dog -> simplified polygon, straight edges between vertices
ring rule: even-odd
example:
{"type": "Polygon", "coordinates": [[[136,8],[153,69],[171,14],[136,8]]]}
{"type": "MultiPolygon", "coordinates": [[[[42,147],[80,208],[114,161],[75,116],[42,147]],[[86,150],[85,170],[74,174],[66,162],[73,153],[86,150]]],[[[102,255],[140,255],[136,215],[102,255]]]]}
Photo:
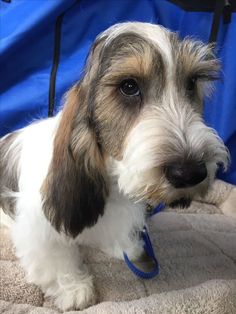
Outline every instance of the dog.
{"type": "Polygon", "coordinates": [[[97,37],[89,53],[82,78],[66,94],[64,107],[55,117],[36,122],[25,128],[5,136],[0,140],[0,205],[14,220],[12,227],[12,237],[16,252],[26,272],[28,281],[40,286],[45,295],[54,298],[56,306],[62,310],[74,308],[83,309],[96,302],[93,279],[82,260],[80,245],[96,247],[113,257],[122,258],[124,251],[133,261],[143,254],[143,243],[138,234],[145,224],[145,203],[155,206],[160,201],[172,206],[188,206],[194,197],[204,195],[212,184],[219,164],[227,168],[229,157],[227,149],[215,131],[204,124],[202,117],[204,95],[210,95],[213,81],[217,78],[220,66],[211,46],[189,39],[180,40],[177,35],[160,26],[147,23],[129,22],[114,25],[97,37]]]}

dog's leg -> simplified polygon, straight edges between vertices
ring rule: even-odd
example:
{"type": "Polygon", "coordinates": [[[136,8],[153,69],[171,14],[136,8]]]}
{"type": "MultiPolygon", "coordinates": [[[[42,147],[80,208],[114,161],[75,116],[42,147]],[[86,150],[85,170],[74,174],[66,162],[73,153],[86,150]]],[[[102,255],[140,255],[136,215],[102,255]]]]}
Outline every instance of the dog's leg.
{"type": "Polygon", "coordinates": [[[16,253],[25,269],[28,281],[40,286],[46,296],[49,296],[55,299],[55,305],[63,311],[73,308],[77,308],[82,309],[94,303],[95,301],[95,296],[92,277],[88,272],[86,268],[82,263],[81,256],[75,241],[58,234],[46,219],[39,207],[40,202],[36,196],[30,198],[35,200],[30,203],[29,198],[24,200],[23,197],[17,200],[17,214],[16,219],[12,228],[12,235],[14,244],[16,249],[16,253]]]}

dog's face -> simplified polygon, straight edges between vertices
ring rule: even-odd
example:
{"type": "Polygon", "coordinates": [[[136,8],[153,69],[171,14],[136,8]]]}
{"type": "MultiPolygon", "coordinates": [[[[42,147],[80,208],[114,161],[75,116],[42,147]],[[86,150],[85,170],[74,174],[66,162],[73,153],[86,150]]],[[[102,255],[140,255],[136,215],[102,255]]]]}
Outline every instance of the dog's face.
{"type": "Polygon", "coordinates": [[[130,196],[136,199],[145,199],[153,205],[160,201],[170,203],[183,198],[190,199],[197,193],[204,193],[214,177],[218,163],[227,164],[227,152],[222,142],[217,136],[214,131],[206,126],[202,120],[203,95],[210,92],[212,82],[218,75],[219,65],[213,54],[211,47],[187,39],[182,41],[174,34],[158,26],[138,23],[115,26],[100,37],[101,42],[95,66],[90,58],[90,66],[93,67],[92,88],[91,92],[94,96],[91,112],[91,119],[94,123],[98,140],[105,152],[116,160],[114,172],[118,175],[118,181],[121,189],[130,196]]]}
{"type": "MultiPolygon", "coordinates": [[[[102,213],[108,189],[107,178],[111,171],[117,178],[120,189],[131,198],[138,200],[145,200],[153,205],[161,201],[171,204],[181,199],[191,199],[196,194],[205,192],[214,178],[218,163],[227,166],[228,156],[226,148],[214,131],[206,126],[202,120],[202,110],[203,96],[210,91],[212,81],[216,78],[219,66],[210,46],[187,39],[181,42],[176,35],[159,26],[141,23],[123,23],[110,28],[98,37],[90,53],[83,78],[68,94],[61,124],[55,139],[54,157],[47,181],[50,196],[46,202],[49,217],[51,206],[64,208],[61,215],[65,219],[71,204],[74,213],[79,203],[84,208],[96,207],[98,211],[84,210],[75,217],[86,222],[75,230],[80,231],[84,225],[92,225],[102,213]],[[69,189],[65,191],[69,198],[54,189],[67,176],[69,189]],[[61,164],[66,165],[61,170],[61,164]]],[[[74,229],[70,225],[67,229],[74,229]]]]}

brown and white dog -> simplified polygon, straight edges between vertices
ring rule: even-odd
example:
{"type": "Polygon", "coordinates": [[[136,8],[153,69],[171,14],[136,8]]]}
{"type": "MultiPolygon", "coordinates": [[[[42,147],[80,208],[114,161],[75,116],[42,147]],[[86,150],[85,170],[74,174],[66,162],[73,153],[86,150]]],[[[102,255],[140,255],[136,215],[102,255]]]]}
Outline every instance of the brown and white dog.
{"type": "Polygon", "coordinates": [[[2,138],[0,142],[0,206],[13,217],[12,236],[17,253],[30,281],[40,286],[47,296],[53,297],[57,306],[63,310],[75,307],[82,309],[95,302],[95,296],[92,278],[82,261],[79,244],[94,246],[115,257],[122,258],[124,250],[134,260],[143,252],[139,232],[145,223],[145,201],[153,205],[161,201],[168,204],[189,203],[194,196],[206,193],[213,180],[219,163],[226,167],[229,153],[215,131],[205,125],[202,119],[203,96],[210,91],[212,81],[216,78],[219,66],[210,46],[187,39],[181,41],[177,35],[157,25],[133,22],[115,25],[98,36],[90,52],[82,79],[67,92],[64,108],[56,117],[44,120],[2,138]]]}

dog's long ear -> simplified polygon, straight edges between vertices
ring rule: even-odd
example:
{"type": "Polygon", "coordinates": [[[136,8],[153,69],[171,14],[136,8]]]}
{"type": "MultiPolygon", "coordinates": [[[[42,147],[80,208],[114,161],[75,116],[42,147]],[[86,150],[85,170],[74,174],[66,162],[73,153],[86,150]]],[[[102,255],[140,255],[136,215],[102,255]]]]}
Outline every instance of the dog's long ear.
{"type": "Polygon", "coordinates": [[[104,209],[105,199],[108,193],[105,175],[104,157],[98,145],[93,129],[90,128],[87,116],[87,92],[82,84],[74,86],[67,94],[65,103],[60,122],[54,141],[54,149],[52,159],[47,176],[42,186],[41,191],[43,199],[43,209],[46,216],[57,231],[62,231],[69,235],[76,237],[85,227],[89,227],[96,223],[99,216],[103,214],[104,209]]]}

